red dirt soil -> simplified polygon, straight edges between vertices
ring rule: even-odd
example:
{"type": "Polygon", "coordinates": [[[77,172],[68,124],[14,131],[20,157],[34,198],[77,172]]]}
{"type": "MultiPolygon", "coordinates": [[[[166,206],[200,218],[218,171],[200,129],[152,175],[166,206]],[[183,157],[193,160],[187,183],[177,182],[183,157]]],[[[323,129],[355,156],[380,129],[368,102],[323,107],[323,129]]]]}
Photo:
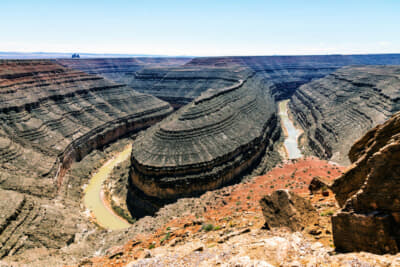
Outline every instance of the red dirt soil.
{"type": "Polygon", "coordinates": [[[330,203],[334,202],[334,196],[330,191],[328,197],[324,197],[320,194],[309,197],[310,195],[308,187],[313,177],[318,176],[328,180],[333,180],[342,174],[346,168],[329,162],[312,157],[308,158],[288,161],[276,167],[265,175],[254,178],[252,181],[231,186],[225,188],[220,190],[208,192],[205,194],[215,195],[213,203],[208,202],[202,218],[199,217],[189,216],[172,220],[163,227],[151,235],[136,236],[132,241],[123,246],[110,249],[108,256],[99,257],[89,260],[95,266],[123,266],[127,263],[136,259],[143,258],[146,250],[150,248],[164,245],[178,239],[182,241],[189,236],[194,235],[200,231],[203,223],[208,223],[223,228],[242,229],[246,227],[253,229],[259,229],[264,225],[264,221],[261,208],[259,202],[262,197],[278,189],[287,189],[304,196],[308,196],[313,203],[330,203]],[[169,231],[168,238],[164,238],[169,231]]]}

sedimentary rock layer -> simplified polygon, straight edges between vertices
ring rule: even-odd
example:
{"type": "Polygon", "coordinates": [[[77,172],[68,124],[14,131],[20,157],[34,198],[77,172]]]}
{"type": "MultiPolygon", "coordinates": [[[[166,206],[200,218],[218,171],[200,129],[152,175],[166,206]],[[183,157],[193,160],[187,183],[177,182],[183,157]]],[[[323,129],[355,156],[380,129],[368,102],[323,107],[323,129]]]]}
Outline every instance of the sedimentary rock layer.
{"type": "Polygon", "coordinates": [[[227,83],[231,83],[229,75],[225,70],[234,67],[246,67],[251,69],[264,77],[264,82],[269,84],[272,90],[272,93],[277,100],[288,98],[292,95],[299,86],[317,78],[321,78],[333,72],[341,67],[353,64],[400,64],[400,55],[376,55],[342,56],[339,55],[335,56],[302,56],[236,57],[222,57],[194,58],[183,66],[178,67],[160,68],[146,67],[132,74],[125,82],[138,91],[154,95],[169,102],[174,106],[179,107],[188,103],[197,97],[210,87],[215,88],[223,87],[227,83]]]}
{"type": "Polygon", "coordinates": [[[331,159],[340,163],[348,163],[347,154],[352,144],[365,132],[378,124],[383,122],[395,112],[400,110],[400,66],[356,66],[354,67],[344,67],[322,79],[316,80],[300,87],[291,98],[291,108],[296,119],[305,131],[306,144],[313,154],[326,159],[331,159]]]}
{"type": "Polygon", "coordinates": [[[255,163],[260,157],[267,147],[272,146],[273,141],[279,137],[279,130],[277,124],[276,107],[270,92],[263,82],[261,77],[248,69],[239,68],[229,70],[231,80],[235,77],[235,82],[225,87],[212,89],[208,91],[170,117],[146,131],[138,137],[133,147],[130,177],[132,186],[149,196],[159,199],[174,199],[178,197],[191,195],[215,188],[227,183],[237,177],[255,163]]]}
{"type": "Polygon", "coordinates": [[[349,156],[353,164],[350,169],[334,182],[331,188],[335,193],[342,210],[332,218],[334,242],[338,250],[349,251],[367,251],[380,254],[389,253],[396,253],[400,251],[400,112],[396,114],[383,124],[376,127],[370,131],[362,138],[356,142],[350,151],[349,156]]]}
{"type": "Polygon", "coordinates": [[[35,61],[0,61],[0,178],[0,182],[3,188],[12,189],[37,195],[47,195],[54,191],[53,178],[59,178],[58,183],[62,183],[62,176],[65,171],[74,160],[79,160],[93,149],[100,147],[132,131],[144,128],[163,118],[173,110],[168,103],[151,96],[138,93],[126,86],[108,81],[101,77],[66,68],[51,61],[43,60],[35,61]]]}
{"type": "Polygon", "coordinates": [[[135,78],[135,73],[144,68],[161,67],[171,67],[183,65],[191,59],[189,58],[158,58],[149,57],[145,58],[107,58],[85,59],[56,59],[57,63],[66,67],[82,71],[89,74],[96,74],[116,82],[132,86],[135,78]]]}
{"type": "Polygon", "coordinates": [[[203,92],[211,88],[217,89],[231,86],[238,82],[236,78],[238,69],[229,67],[224,68],[208,67],[195,67],[182,66],[184,67],[166,68],[145,68],[134,74],[134,79],[130,84],[131,86],[140,92],[145,92],[151,94],[169,102],[176,107],[180,107],[190,102],[200,95],[203,92]]]}

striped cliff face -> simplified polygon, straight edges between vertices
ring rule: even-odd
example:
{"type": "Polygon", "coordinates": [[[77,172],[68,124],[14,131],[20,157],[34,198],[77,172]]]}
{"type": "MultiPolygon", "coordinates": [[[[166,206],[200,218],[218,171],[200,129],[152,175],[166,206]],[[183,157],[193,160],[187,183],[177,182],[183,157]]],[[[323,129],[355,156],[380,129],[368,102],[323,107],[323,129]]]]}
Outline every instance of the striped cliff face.
{"type": "Polygon", "coordinates": [[[305,130],[306,144],[312,153],[322,158],[329,159],[344,164],[350,163],[347,155],[352,144],[367,131],[378,124],[383,122],[395,112],[400,110],[399,100],[400,96],[400,66],[355,66],[353,67],[345,67],[321,79],[311,82],[300,87],[291,98],[290,106],[296,119],[305,130]]]}
{"type": "Polygon", "coordinates": [[[124,85],[111,82],[99,76],[87,74],[81,71],[66,68],[51,61],[43,60],[34,61],[0,61],[0,148],[1,158],[0,173],[2,174],[3,188],[16,188],[22,191],[29,186],[32,193],[40,195],[54,192],[53,179],[62,184],[63,175],[73,161],[81,159],[93,149],[100,147],[132,131],[144,128],[161,119],[171,112],[172,108],[169,104],[154,97],[136,92],[124,85]],[[30,185],[37,183],[36,189],[30,185]],[[42,186],[47,187],[43,192],[42,186]]]}
{"type": "Polygon", "coordinates": [[[255,165],[264,153],[267,147],[272,147],[274,141],[279,138],[279,128],[277,124],[276,107],[270,91],[262,81],[262,77],[249,69],[241,68],[231,69],[229,73],[231,81],[235,78],[235,82],[228,86],[222,87],[213,87],[171,116],[146,131],[137,138],[132,151],[132,163],[130,175],[131,181],[131,188],[155,199],[172,200],[182,196],[188,196],[217,188],[230,182],[255,165]],[[236,77],[232,77],[234,72],[236,77]]]}

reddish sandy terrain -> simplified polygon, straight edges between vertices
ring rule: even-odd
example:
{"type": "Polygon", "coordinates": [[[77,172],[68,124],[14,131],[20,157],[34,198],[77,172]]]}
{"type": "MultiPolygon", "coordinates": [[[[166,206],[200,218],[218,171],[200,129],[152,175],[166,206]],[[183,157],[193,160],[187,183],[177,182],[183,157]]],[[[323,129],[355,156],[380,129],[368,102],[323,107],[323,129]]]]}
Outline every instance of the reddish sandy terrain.
{"type": "MultiPolygon", "coordinates": [[[[343,172],[346,168],[328,162],[311,157],[311,158],[289,161],[276,167],[265,175],[254,178],[252,181],[227,187],[219,190],[208,192],[201,197],[207,203],[202,216],[196,216],[190,215],[173,219],[152,235],[134,236],[132,241],[124,246],[111,249],[106,257],[92,258],[90,262],[100,266],[108,265],[117,266],[122,266],[131,261],[145,257],[148,250],[168,244],[181,244],[194,237],[202,238],[201,235],[206,235],[207,231],[201,230],[203,226],[209,224],[213,226],[213,232],[224,231],[240,231],[240,229],[260,229],[264,225],[264,221],[259,201],[264,195],[269,194],[277,189],[289,189],[309,198],[321,214],[320,225],[318,229],[323,230],[322,234],[308,236],[319,240],[326,245],[331,245],[329,216],[322,213],[328,209],[331,212],[336,210],[334,198],[331,192],[325,197],[320,194],[310,196],[308,187],[313,177],[318,176],[332,181],[343,172]]],[[[221,242],[215,238],[207,241],[210,247],[214,246],[221,242]]]]}

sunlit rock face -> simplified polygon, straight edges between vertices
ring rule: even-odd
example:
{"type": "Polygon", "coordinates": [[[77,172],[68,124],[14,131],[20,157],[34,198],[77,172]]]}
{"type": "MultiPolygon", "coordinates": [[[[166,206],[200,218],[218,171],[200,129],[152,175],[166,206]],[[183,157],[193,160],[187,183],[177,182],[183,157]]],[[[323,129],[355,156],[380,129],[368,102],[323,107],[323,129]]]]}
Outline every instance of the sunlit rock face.
{"type": "Polygon", "coordinates": [[[350,163],[347,155],[352,144],[368,130],[389,118],[392,114],[400,109],[400,66],[357,66],[355,67],[344,67],[323,78],[301,86],[292,97],[290,106],[296,119],[305,131],[306,144],[311,152],[322,158],[329,159],[345,164],[350,163]]]}
{"type": "MultiPolygon", "coordinates": [[[[165,77],[166,73],[178,68],[192,59],[190,58],[181,58],[165,57],[161,58],[147,57],[145,58],[115,58],[77,59],[58,59],[57,63],[67,67],[79,70],[91,74],[96,74],[115,82],[124,84],[139,92],[147,94],[151,94],[167,101],[176,108],[188,103],[193,99],[188,96],[181,92],[186,87],[179,89],[173,86],[176,85],[173,74],[169,77],[165,77]],[[163,91],[167,86],[172,86],[173,90],[163,91]],[[158,83],[161,79],[163,81],[162,86],[158,83]],[[164,92],[159,94],[160,90],[164,92]]],[[[189,79],[190,83],[185,86],[196,92],[196,88],[202,88],[201,74],[196,74],[189,79]]]]}
{"type": "MultiPolygon", "coordinates": [[[[159,61],[157,65],[148,63],[136,71],[125,72],[123,81],[105,73],[105,77],[125,83],[140,92],[151,94],[169,102],[173,106],[177,108],[189,103],[203,92],[219,83],[219,87],[225,87],[233,82],[224,78],[226,69],[235,66],[248,67],[264,77],[264,82],[270,84],[273,96],[278,100],[289,98],[301,85],[325,76],[344,66],[366,64],[382,65],[380,64],[393,65],[400,64],[400,55],[355,55],[351,56],[335,55],[328,56],[261,56],[239,57],[207,57],[195,58],[183,63],[185,59],[173,60],[166,62],[159,61]]],[[[110,72],[117,68],[109,68],[110,72]]]]}
{"type": "Polygon", "coordinates": [[[349,156],[353,164],[341,177],[335,180],[331,188],[335,193],[342,210],[332,217],[332,226],[335,245],[340,251],[367,251],[381,254],[390,253],[394,254],[400,251],[400,112],[396,114],[383,124],[379,125],[370,131],[354,144],[350,151],[349,156]]]}
{"type": "Polygon", "coordinates": [[[273,142],[279,137],[279,130],[277,126],[276,107],[270,92],[260,76],[250,69],[241,67],[234,67],[228,71],[230,80],[236,79],[233,84],[223,87],[213,87],[168,118],[146,131],[137,138],[132,153],[132,162],[130,175],[132,187],[139,190],[148,196],[160,199],[175,199],[182,196],[188,196],[216,188],[233,180],[256,163],[267,148],[272,146],[273,142]]]}
{"type": "Polygon", "coordinates": [[[26,192],[37,195],[53,195],[57,189],[55,183],[61,184],[63,175],[73,161],[81,159],[92,150],[107,144],[130,132],[144,128],[160,120],[173,111],[169,104],[154,97],[136,92],[129,87],[106,80],[99,76],[87,74],[83,72],[66,68],[49,60],[24,61],[0,61],[0,177],[2,188],[26,192]]]}
{"type": "MultiPolygon", "coordinates": [[[[400,57],[348,56],[315,56],[281,57],[231,57],[195,58],[180,67],[144,68],[136,72],[131,86],[140,91],[155,95],[169,102],[175,107],[182,108],[176,114],[146,132],[136,142],[132,156],[130,187],[137,193],[145,197],[158,199],[174,199],[195,194],[221,186],[238,177],[246,170],[251,169],[261,153],[258,151],[270,146],[268,139],[274,140],[276,124],[276,101],[291,97],[301,85],[325,76],[346,65],[363,62],[381,64],[389,62],[400,62],[400,57]]],[[[143,202],[139,206],[146,206],[143,202]]]]}

